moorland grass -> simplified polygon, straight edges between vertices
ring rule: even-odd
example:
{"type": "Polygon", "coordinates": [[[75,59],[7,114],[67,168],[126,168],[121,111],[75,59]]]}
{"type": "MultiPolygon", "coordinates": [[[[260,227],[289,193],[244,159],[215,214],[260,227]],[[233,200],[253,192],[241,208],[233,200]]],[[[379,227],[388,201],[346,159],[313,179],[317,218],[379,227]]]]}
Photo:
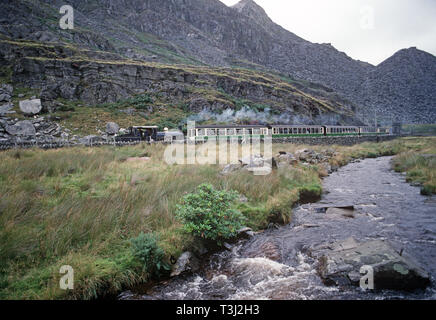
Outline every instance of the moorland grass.
{"type": "MultiPolygon", "coordinates": [[[[168,165],[163,161],[164,145],[144,145],[119,148],[107,146],[98,148],[77,147],[54,150],[12,150],[0,152],[0,299],[91,299],[107,294],[114,294],[123,289],[148,280],[150,276],[138,263],[131,251],[131,240],[141,234],[154,233],[157,237],[159,246],[164,252],[166,262],[191,247],[194,240],[192,236],[183,232],[182,227],[175,216],[176,206],[185,195],[204,183],[209,183],[219,190],[234,190],[249,199],[237,207],[247,219],[247,225],[256,230],[266,228],[270,222],[287,223],[292,219],[292,207],[300,201],[300,195],[308,193],[318,197],[321,193],[321,177],[325,175],[318,166],[298,166],[291,168],[281,168],[266,176],[253,176],[250,172],[239,171],[227,176],[220,175],[221,167],[217,165],[192,166],[186,165],[168,165]],[[64,291],[59,289],[59,270],[62,265],[73,265],[75,279],[74,290],[64,291]],[[136,157],[149,156],[151,160],[145,162],[125,161],[129,157],[136,157]]],[[[330,160],[331,165],[343,165],[356,158],[399,154],[395,160],[395,169],[408,171],[411,181],[419,180],[430,192],[435,192],[435,158],[423,158],[416,153],[424,154],[435,153],[436,138],[404,139],[381,143],[366,143],[350,147],[330,146],[334,155],[330,160]]],[[[306,146],[285,145],[274,145],[274,154],[281,150],[293,152],[306,146]]],[[[328,148],[317,146],[311,148],[320,151],[328,148]]]]}

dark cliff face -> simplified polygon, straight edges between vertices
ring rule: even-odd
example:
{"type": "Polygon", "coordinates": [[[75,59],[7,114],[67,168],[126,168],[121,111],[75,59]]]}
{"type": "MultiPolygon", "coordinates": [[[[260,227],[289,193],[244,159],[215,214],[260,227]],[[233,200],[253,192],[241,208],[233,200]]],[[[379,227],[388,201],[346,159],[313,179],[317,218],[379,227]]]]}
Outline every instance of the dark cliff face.
{"type": "Polygon", "coordinates": [[[398,76],[414,74],[423,68],[425,74],[416,77],[416,85],[408,85],[408,78],[395,79],[393,86],[402,83],[401,87],[386,91],[386,84],[391,82],[384,66],[392,64],[389,60],[377,67],[352,59],[330,45],[311,43],[284,29],[272,21],[261,7],[251,0],[243,0],[231,8],[216,0],[76,0],[68,2],[75,8],[76,28],[73,32],[60,30],[57,26],[60,15],[58,11],[64,1],[52,0],[26,1],[25,0],[1,2],[0,32],[12,38],[18,37],[41,41],[53,41],[66,40],[93,50],[97,49],[118,53],[127,58],[167,63],[219,66],[240,66],[278,72],[296,79],[319,83],[334,90],[345,98],[358,105],[360,114],[365,117],[373,114],[375,109],[387,120],[395,109],[395,117],[421,122],[435,121],[435,100],[420,98],[428,95],[435,82],[434,69],[425,67],[435,58],[430,55],[406,67],[401,63],[396,64],[398,76]],[[407,97],[399,93],[405,90],[415,92],[407,97]],[[428,83],[419,83],[420,79],[430,79],[430,88],[428,83]],[[423,110],[418,116],[413,110],[423,110]],[[402,104],[408,108],[398,108],[402,104]]]}

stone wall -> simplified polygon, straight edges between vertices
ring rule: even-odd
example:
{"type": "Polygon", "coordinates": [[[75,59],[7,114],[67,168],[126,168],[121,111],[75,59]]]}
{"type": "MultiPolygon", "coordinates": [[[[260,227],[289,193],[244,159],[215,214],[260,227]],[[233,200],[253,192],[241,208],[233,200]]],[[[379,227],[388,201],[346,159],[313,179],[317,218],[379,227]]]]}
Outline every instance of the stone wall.
{"type": "MultiPolygon", "coordinates": [[[[67,147],[82,146],[96,147],[105,145],[122,146],[139,144],[141,142],[114,142],[111,138],[110,140],[96,139],[95,141],[91,140],[84,142],[75,142],[63,140],[60,139],[51,141],[42,139],[41,141],[36,140],[26,141],[0,141],[0,150],[4,150],[18,148],[34,148],[51,149],[67,147]]],[[[393,140],[402,136],[387,135],[389,136],[367,136],[361,137],[357,136],[329,137],[309,137],[287,138],[279,138],[273,139],[273,143],[287,143],[313,145],[334,145],[332,144],[350,146],[365,142],[380,142],[393,140]]],[[[166,143],[164,142],[153,142],[156,143],[166,143]]]]}
{"type": "Polygon", "coordinates": [[[273,143],[290,143],[295,144],[318,145],[340,145],[349,146],[366,142],[380,142],[394,140],[400,136],[394,135],[385,135],[383,136],[345,136],[323,137],[299,137],[277,138],[273,138],[273,143]]]}

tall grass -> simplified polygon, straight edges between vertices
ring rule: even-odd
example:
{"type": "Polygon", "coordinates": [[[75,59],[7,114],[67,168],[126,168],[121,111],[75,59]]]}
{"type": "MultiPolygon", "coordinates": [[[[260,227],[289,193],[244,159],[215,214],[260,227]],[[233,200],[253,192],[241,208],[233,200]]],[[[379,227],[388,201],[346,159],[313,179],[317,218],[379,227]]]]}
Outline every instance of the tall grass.
{"type": "MultiPolygon", "coordinates": [[[[282,168],[266,176],[254,176],[248,172],[242,171],[226,176],[220,175],[221,167],[217,165],[192,166],[186,165],[169,166],[163,161],[164,145],[140,145],[129,147],[76,148],[55,150],[12,150],[0,152],[0,299],[39,299],[94,298],[103,294],[115,293],[123,288],[148,279],[149,275],[138,268],[130,249],[130,239],[136,237],[141,233],[155,232],[168,260],[172,256],[177,257],[192,245],[192,237],[182,232],[181,227],[174,214],[176,205],[185,194],[191,192],[201,183],[209,183],[219,189],[234,190],[247,197],[248,202],[239,204],[239,209],[248,219],[248,225],[255,229],[265,228],[270,222],[279,223],[289,222],[292,216],[292,207],[300,200],[300,196],[306,191],[318,197],[321,192],[320,170],[317,166],[282,168]],[[75,272],[75,289],[71,291],[59,290],[59,270],[62,265],[71,265],[75,272]],[[151,160],[147,162],[124,161],[129,157],[145,156],[150,156],[151,160]]],[[[436,141],[429,138],[425,142],[404,140],[378,144],[364,144],[353,147],[330,147],[335,153],[330,163],[341,165],[354,158],[367,156],[393,154],[410,149],[423,151],[436,141]]],[[[274,151],[294,151],[305,146],[274,145],[274,151]]],[[[434,185],[434,159],[432,163],[419,164],[430,168],[424,173],[430,177],[430,183],[434,185]]],[[[310,147],[322,152],[327,147],[310,147]]]]}

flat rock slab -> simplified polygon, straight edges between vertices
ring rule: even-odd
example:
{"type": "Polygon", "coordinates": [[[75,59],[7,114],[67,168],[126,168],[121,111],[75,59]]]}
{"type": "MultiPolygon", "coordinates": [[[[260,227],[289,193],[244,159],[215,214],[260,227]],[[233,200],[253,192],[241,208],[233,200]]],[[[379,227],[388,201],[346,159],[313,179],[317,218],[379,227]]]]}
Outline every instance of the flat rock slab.
{"type": "Polygon", "coordinates": [[[36,130],[34,126],[31,121],[27,120],[23,120],[25,121],[19,121],[13,125],[9,126],[6,127],[6,132],[10,134],[10,135],[19,136],[35,136],[36,134],[36,130]]]}
{"type": "Polygon", "coordinates": [[[354,218],[354,211],[353,209],[335,208],[329,208],[325,211],[327,215],[341,217],[354,218]]]}
{"type": "Polygon", "coordinates": [[[333,208],[348,210],[354,211],[353,210],[355,209],[354,204],[351,204],[346,203],[342,204],[332,204],[316,205],[311,207],[317,212],[320,213],[326,213],[328,209],[333,208]]]}
{"type": "Polygon", "coordinates": [[[375,289],[384,289],[413,290],[423,288],[429,285],[430,281],[428,273],[422,269],[413,261],[400,255],[386,241],[376,240],[367,242],[359,243],[352,238],[335,243],[327,252],[323,254],[319,260],[319,273],[326,284],[343,286],[350,285],[359,285],[361,276],[360,269],[364,266],[371,266],[374,271],[374,283],[375,289]]]}

